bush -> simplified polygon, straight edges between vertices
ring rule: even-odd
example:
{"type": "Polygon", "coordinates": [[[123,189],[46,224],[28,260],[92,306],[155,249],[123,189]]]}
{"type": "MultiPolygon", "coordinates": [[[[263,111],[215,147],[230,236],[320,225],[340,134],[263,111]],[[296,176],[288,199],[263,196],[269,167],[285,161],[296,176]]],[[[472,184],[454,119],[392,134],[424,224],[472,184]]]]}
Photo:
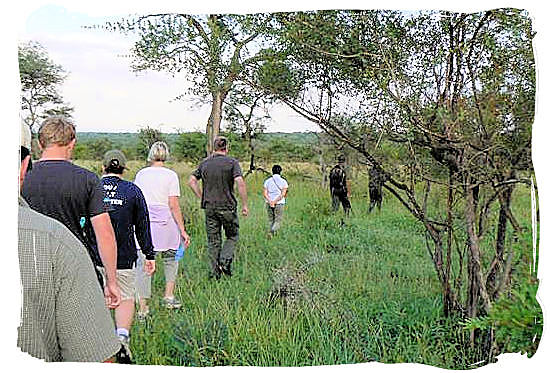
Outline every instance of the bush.
{"type": "Polygon", "coordinates": [[[174,146],[173,154],[175,159],[180,160],[186,160],[196,162],[206,157],[206,134],[198,132],[191,132],[187,133],[181,133],[176,140],[174,146]]]}
{"type": "Polygon", "coordinates": [[[517,352],[526,353],[528,357],[533,356],[537,349],[541,338],[543,327],[543,319],[542,310],[536,299],[536,295],[538,287],[538,281],[533,279],[527,279],[520,283],[520,286],[512,290],[509,296],[502,295],[494,305],[487,316],[471,319],[463,324],[467,330],[487,330],[493,326],[495,329],[495,341],[500,353],[512,353],[517,352]]]}
{"type": "Polygon", "coordinates": [[[158,130],[146,126],[145,128],[141,128],[138,133],[137,153],[139,157],[147,158],[148,153],[150,148],[152,144],[158,141],[166,141],[166,138],[163,133],[158,130]]]}
{"type": "Polygon", "coordinates": [[[106,152],[114,148],[114,143],[107,138],[98,138],[89,141],[76,144],[73,154],[73,159],[82,159],[97,160],[101,160],[106,152]]]}

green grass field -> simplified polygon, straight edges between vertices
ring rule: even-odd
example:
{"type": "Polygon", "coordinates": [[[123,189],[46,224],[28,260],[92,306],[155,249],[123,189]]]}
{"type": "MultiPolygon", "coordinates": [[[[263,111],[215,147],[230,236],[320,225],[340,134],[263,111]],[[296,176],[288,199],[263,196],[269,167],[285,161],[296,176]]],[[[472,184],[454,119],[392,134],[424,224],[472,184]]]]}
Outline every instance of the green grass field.
{"type": "MultiPolygon", "coordinates": [[[[386,194],[382,212],[367,214],[368,201],[366,184],[361,176],[353,180],[352,216],[345,221],[341,210],[335,214],[331,213],[329,193],[316,180],[301,178],[300,173],[315,174],[313,166],[283,166],[283,176],[287,175],[290,187],[282,230],[272,240],[267,239],[266,215],[261,191],[265,175],[258,173],[247,177],[250,217],[240,217],[240,241],[235,255],[233,278],[209,281],[204,218],[198,202],[186,185],[192,165],[178,163],[170,166],[180,174],[182,193],[181,204],[192,243],[181,263],[176,292],[183,305],[180,310],[168,311],[161,306],[164,282],[162,263],[158,263],[153,282],[152,317],[144,323],[135,322],[132,330],[131,347],[136,364],[203,366],[227,365],[290,366],[346,364],[374,361],[386,363],[413,362],[454,369],[471,369],[477,354],[468,348],[467,335],[455,320],[443,318],[439,283],[425,244],[423,228],[395,199],[386,194]]],[[[530,225],[530,194],[523,186],[514,197],[514,209],[522,223],[530,225]]],[[[143,163],[134,162],[126,176],[130,181],[143,163]]],[[[530,233],[526,233],[522,251],[530,252],[530,233]]],[[[78,162],[84,166],[98,172],[98,163],[78,162]]]]}

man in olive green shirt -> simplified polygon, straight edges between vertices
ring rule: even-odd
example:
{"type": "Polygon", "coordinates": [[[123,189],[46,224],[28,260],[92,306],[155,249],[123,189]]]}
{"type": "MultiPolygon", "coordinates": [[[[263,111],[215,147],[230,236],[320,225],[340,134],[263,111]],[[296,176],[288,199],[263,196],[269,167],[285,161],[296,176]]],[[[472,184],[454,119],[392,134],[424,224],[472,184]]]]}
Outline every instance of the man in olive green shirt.
{"type": "MultiPolygon", "coordinates": [[[[111,358],[121,350],[121,345],[114,332],[114,325],[108,310],[88,253],[82,243],[62,224],[31,209],[23,199],[19,196],[18,231],[18,243],[19,265],[22,288],[22,308],[17,345],[32,356],[47,361],[101,362],[111,358]]],[[[21,150],[20,188],[30,161],[30,135],[24,134],[21,150]],[[29,139],[29,145],[25,143],[25,138],[29,139]]]]}

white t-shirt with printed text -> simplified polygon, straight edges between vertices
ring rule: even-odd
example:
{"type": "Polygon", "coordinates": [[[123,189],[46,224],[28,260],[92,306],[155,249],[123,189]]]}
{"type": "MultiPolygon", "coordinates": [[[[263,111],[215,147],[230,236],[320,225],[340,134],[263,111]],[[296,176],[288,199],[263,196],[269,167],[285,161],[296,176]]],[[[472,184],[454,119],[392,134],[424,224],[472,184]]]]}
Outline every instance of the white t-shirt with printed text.
{"type": "MultiPolygon", "coordinates": [[[[286,180],[279,175],[275,174],[264,182],[264,186],[267,190],[268,196],[270,200],[274,200],[281,195],[283,189],[288,188],[288,184],[286,180]]],[[[276,204],[285,204],[286,200],[287,199],[283,198],[276,204]]]]}
{"type": "Polygon", "coordinates": [[[174,171],[164,167],[148,167],[140,170],[136,175],[134,183],[140,188],[144,195],[146,201],[148,205],[161,205],[168,206],[168,201],[170,196],[180,196],[180,190],[179,179],[177,175],[174,171]]]}

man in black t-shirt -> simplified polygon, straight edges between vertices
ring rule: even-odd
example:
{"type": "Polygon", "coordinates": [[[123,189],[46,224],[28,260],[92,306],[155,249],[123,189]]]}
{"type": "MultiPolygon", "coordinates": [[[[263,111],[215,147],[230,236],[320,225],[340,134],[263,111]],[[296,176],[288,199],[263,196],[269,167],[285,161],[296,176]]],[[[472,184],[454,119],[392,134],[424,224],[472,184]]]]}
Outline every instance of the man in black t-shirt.
{"type": "Polygon", "coordinates": [[[98,177],[91,172],[69,162],[76,142],[76,132],[73,124],[63,117],[50,117],[43,122],[39,131],[39,144],[42,151],[42,158],[34,164],[32,171],[27,176],[23,184],[22,195],[31,208],[64,224],[86,247],[94,265],[104,265],[106,273],[106,282],[104,290],[107,305],[111,308],[117,307],[120,302],[120,292],[116,279],[116,271],[117,251],[115,237],[109,216],[103,201],[103,191],[98,177]]]}
{"type": "Polygon", "coordinates": [[[242,211],[243,216],[248,216],[248,210],[246,186],[239,163],[236,159],[227,156],[228,150],[228,140],[221,136],[214,139],[214,151],[212,155],[201,162],[197,169],[192,173],[189,179],[189,185],[197,197],[201,199],[201,208],[205,210],[205,215],[211,270],[210,277],[219,279],[223,273],[231,277],[231,264],[233,260],[234,249],[238,239],[239,226],[237,210],[237,201],[233,193],[234,183],[237,183],[238,190],[243,204],[242,211]],[[222,246],[221,228],[225,231],[226,239],[222,246]],[[202,192],[198,184],[198,180],[202,180],[202,192]]]}

